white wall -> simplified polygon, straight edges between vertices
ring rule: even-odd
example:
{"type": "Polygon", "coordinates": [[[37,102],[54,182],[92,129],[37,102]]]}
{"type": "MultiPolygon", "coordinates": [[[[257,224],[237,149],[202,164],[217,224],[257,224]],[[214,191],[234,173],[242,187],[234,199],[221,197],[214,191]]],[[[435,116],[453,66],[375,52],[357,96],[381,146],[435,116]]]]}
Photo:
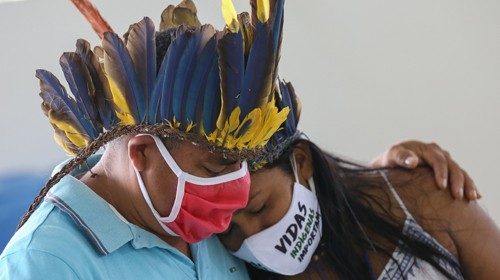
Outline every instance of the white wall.
{"type": "MultiPolygon", "coordinates": [[[[308,1],[288,0],[281,70],[282,77],[292,81],[303,101],[302,129],[314,140],[330,150],[360,160],[369,160],[392,143],[408,138],[435,141],[450,151],[475,180],[484,196],[483,202],[496,220],[500,223],[500,186],[496,178],[500,163],[500,78],[500,2],[491,0],[473,1],[456,0],[384,1],[348,1],[324,0],[308,1]]],[[[31,0],[0,5],[0,155],[0,174],[17,170],[45,170],[66,156],[52,141],[52,130],[41,112],[37,81],[34,77],[34,70],[39,67],[46,68],[62,79],[57,60],[63,51],[72,51],[77,38],[84,37],[96,45],[98,38],[68,0],[31,0]]],[[[95,0],[96,5],[118,33],[125,32],[129,24],[139,20],[147,14],[157,22],[166,1],[141,1],[95,0]]],[[[222,21],[218,0],[198,0],[201,21],[216,23],[221,29],[222,21]]],[[[246,9],[246,1],[236,0],[238,11],[246,9]]]]}

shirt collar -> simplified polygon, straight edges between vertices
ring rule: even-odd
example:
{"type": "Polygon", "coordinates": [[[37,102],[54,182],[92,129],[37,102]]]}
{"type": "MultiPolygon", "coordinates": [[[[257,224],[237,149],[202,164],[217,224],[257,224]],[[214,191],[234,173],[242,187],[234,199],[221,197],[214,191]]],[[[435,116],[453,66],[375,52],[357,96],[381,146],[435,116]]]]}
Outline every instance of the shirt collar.
{"type": "MultiPolygon", "coordinates": [[[[98,253],[102,255],[106,255],[116,250],[131,241],[131,245],[136,249],[157,247],[169,250],[181,254],[181,253],[155,235],[135,225],[128,222],[116,213],[112,206],[83,183],[75,177],[86,172],[100,160],[101,155],[94,155],[88,159],[86,164],[79,166],[72,172],[61,179],[49,192],[46,196],[45,200],[52,203],[71,218],[93,246],[98,253]]],[[[67,162],[66,160],[55,168],[52,175],[58,172],[67,162]]]]}

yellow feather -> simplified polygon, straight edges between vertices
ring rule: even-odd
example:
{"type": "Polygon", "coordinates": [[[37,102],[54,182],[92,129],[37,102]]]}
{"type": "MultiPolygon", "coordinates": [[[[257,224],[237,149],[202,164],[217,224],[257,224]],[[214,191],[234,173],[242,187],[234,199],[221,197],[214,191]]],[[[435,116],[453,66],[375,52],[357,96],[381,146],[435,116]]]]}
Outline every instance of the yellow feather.
{"type": "MultiPolygon", "coordinates": [[[[255,136],[261,124],[261,108],[257,108],[253,110],[243,119],[241,127],[239,128],[242,128],[245,123],[249,121],[251,122],[250,126],[245,133],[241,135],[240,140],[240,148],[242,148],[246,146],[255,136]]],[[[238,134],[239,130],[235,133],[238,134]]]]}
{"type": "Polygon", "coordinates": [[[116,115],[120,120],[120,125],[132,125],[136,124],[136,123],[133,117],[130,109],[127,103],[125,98],[114,81],[109,77],[108,78],[109,84],[114,104],[118,107],[119,111],[116,111],[116,115]]]}
{"type": "Polygon", "coordinates": [[[88,140],[85,136],[80,133],[75,127],[68,123],[58,119],[54,118],[50,112],[49,113],[49,121],[59,129],[63,131],[68,138],[73,144],[79,148],[83,148],[87,146],[88,140]]]}
{"type": "Polygon", "coordinates": [[[263,160],[257,163],[254,163],[252,167],[252,171],[255,171],[260,169],[265,166],[268,162],[265,160],[263,160]]]}
{"type": "Polygon", "coordinates": [[[186,132],[189,132],[197,125],[195,124],[191,121],[188,125],[186,129],[186,132]]]}
{"type": "Polygon", "coordinates": [[[281,126],[288,116],[289,108],[287,107],[278,112],[278,108],[275,106],[275,102],[272,100],[263,105],[262,108],[256,108],[246,115],[243,121],[239,122],[239,118],[241,111],[239,107],[235,108],[231,113],[230,118],[225,120],[224,127],[218,127],[211,133],[205,136],[210,142],[228,149],[238,148],[239,149],[253,149],[257,147],[261,147],[265,145],[275,132],[279,130],[281,126]],[[250,122],[246,132],[241,135],[239,135],[240,130],[248,125],[248,122],[250,122]]]}
{"type": "Polygon", "coordinates": [[[240,107],[238,106],[231,112],[228,125],[229,125],[228,129],[228,133],[231,133],[235,131],[238,127],[240,123],[239,120],[240,115],[241,111],[240,107]]]}
{"type": "Polygon", "coordinates": [[[206,135],[207,140],[210,142],[215,143],[218,137],[218,131],[217,129],[208,135],[206,135]]]}
{"type": "Polygon", "coordinates": [[[174,116],[172,121],[166,120],[167,124],[170,128],[176,129],[180,129],[179,128],[181,124],[176,120],[175,116],[174,116]]]}
{"type": "Polygon", "coordinates": [[[232,0],[222,0],[222,13],[226,24],[229,31],[233,33],[235,33],[239,32],[239,23],[237,17],[237,13],[233,3],[232,0]]]}
{"type": "Polygon", "coordinates": [[[282,123],[285,122],[287,117],[290,110],[289,107],[287,107],[283,109],[278,113],[272,116],[273,119],[269,122],[272,124],[268,132],[264,137],[264,139],[268,140],[272,137],[274,133],[280,129],[282,123]]]}
{"type": "Polygon", "coordinates": [[[273,109],[268,107],[271,105],[275,105],[267,103],[263,106],[262,110],[260,123],[258,125],[254,134],[254,138],[250,139],[249,145],[253,148],[259,146],[261,146],[261,144],[264,140],[264,135],[268,133],[267,132],[269,124],[269,116],[272,110],[273,109]]]}
{"type": "Polygon", "coordinates": [[[268,21],[270,13],[270,5],[269,0],[257,0],[257,18],[258,18],[260,22],[264,23],[268,21]]]}
{"type": "Polygon", "coordinates": [[[255,136],[251,140],[248,147],[260,147],[265,145],[272,136],[280,127],[285,120],[288,115],[289,111],[288,106],[279,112],[273,101],[271,101],[266,104],[263,118],[259,127],[259,129],[255,136]]]}
{"type": "Polygon", "coordinates": [[[67,154],[71,156],[75,156],[76,155],[65,143],[61,137],[61,136],[56,133],[54,133],[53,137],[56,143],[64,149],[67,154]]]}

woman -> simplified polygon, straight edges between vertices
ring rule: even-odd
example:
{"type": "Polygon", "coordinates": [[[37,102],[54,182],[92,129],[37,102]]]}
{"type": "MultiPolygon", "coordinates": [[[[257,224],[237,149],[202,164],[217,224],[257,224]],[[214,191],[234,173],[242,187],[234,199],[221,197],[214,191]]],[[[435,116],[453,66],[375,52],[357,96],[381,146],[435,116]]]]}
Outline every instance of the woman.
{"type": "MultiPolygon", "coordinates": [[[[393,206],[395,200],[389,196],[393,190],[388,191],[383,188],[386,181],[369,170],[343,161],[324,153],[309,141],[298,141],[296,126],[299,111],[297,104],[290,104],[294,96],[290,85],[280,83],[281,108],[285,106],[293,108],[294,114],[290,114],[282,133],[278,133],[270,143],[267,157],[253,163],[256,168],[264,163],[266,167],[255,173],[253,179],[253,188],[249,205],[235,216],[232,227],[225,234],[221,236],[226,245],[242,258],[249,260],[255,259],[254,263],[285,274],[296,274],[308,268],[303,275],[314,277],[315,273],[325,273],[325,278],[336,276],[343,279],[364,279],[380,274],[382,265],[395,247],[430,262],[437,271],[451,277],[459,278],[461,271],[453,256],[426,243],[418,238],[423,236],[421,232],[414,237],[407,233],[406,227],[401,231],[405,218],[401,209],[393,206]],[[268,242],[263,249],[272,248],[278,251],[276,258],[264,263],[260,262],[260,255],[250,255],[256,252],[252,246],[241,246],[243,240],[266,228],[275,235],[262,240],[268,242]],[[280,254],[288,253],[300,263],[299,269],[289,265],[286,258],[279,258],[280,254]],[[315,263],[308,263],[316,251],[319,255],[315,263]],[[315,184],[319,200],[305,185],[314,190],[315,184]],[[441,261],[450,266],[450,270],[441,267],[441,261]]],[[[400,171],[392,171],[387,173],[392,182],[401,182],[405,179],[417,186],[414,173],[406,174],[400,171]]],[[[431,185],[432,180],[429,174],[422,171],[422,182],[431,185]]],[[[409,195],[403,197],[406,203],[408,198],[417,198],[411,191],[423,190],[418,188],[412,188],[409,195]]],[[[237,22],[233,19],[225,21],[229,26],[237,22]]],[[[423,189],[433,196],[435,188],[429,189],[423,189]]],[[[411,230],[416,231],[417,227],[410,220],[411,230]]],[[[211,173],[217,173],[217,170],[207,170],[211,173]]],[[[465,272],[469,273],[469,267],[465,267],[465,272]]],[[[160,39],[166,33],[156,36],[160,39]]],[[[454,253],[453,247],[446,247],[454,253]]],[[[428,205],[422,209],[430,209],[428,205]]]]}
{"type": "MultiPolygon", "coordinates": [[[[281,87],[281,105],[293,108],[282,130],[276,134],[267,146],[268,156],[253,166],[263,167],[253,173],[250,200],[246,208],[238,212],[233,218],[230,228],[220,236],[221,241],[237,256],[264,270],[251,269],[254,279],[278,279],[290,274],[295,279],[500,279],[500,269],[495,265],[500,257],[500,230],[475,201],[453,200],[447,193],[438,190],[430,169],[424,168],[414,170],[368,168],[341,159],[323,151],[312,142],[301,138],[296,126],[300,116],[300,105],[291,86],[281,87]]],[[[465,172],[466,181],[470,180],[465,172]]],[[[382,157],[377,162],[384,162],[382,157]]]]}

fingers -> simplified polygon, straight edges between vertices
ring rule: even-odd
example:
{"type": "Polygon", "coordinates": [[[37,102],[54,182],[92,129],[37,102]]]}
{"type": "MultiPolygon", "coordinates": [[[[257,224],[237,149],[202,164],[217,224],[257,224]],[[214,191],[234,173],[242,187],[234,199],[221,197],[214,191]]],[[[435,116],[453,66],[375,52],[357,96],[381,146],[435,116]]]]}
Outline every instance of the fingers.
{"type": "Polygon", "coordinates": [[[475,200],[480,198],[481,197],[474,182],[471,177],[470,177],[466,171],[463,171],[465,179],[464,186],[464,191],[465,197],[469,200],[475,200]]]}
{"type": "Polygon", "coordinates": [[[448,152],[444,152],[449,166],[450,190],[453,198],[457,199],[461,199],[465,198],[468,200],[475,200],[479,198],[479,196],[477,192],[477,188],[474,182],[467,172],[462,169],[451,157],[448,152]]]}
{"type": "Polygon", "coordinates": [[[470,177],[451,157],[448,152],[435,143],[426,144],[419,141],[410,140],[392,146],[385,152],[379,156],[372,162],[372,166],[376,168],[387,167],[400,167],[409,169],[413,169],[420,165],[429,165],[433,170],[437,186],[444,189],[450,186],[450,193],[454,199],[461,199],[465,198],[469,200],[474,200],[481,197],[474,182],[470,177]]]}
{"type": "Polygon", "coordinates": [[[434,172],[436,182],[439,187],[444,189],[448,186],[449,164],[448,159],[446,156],[446,152],[440,147],[436,143],[432,143],[422,147],[422,152],[421,156],[424,162],[431,166],[434,172]]]}
{"type": "Polygon", "coordinates": [[[411,169],[417,167],[419,163],[419,159],[417,155],[412,151],[406,148],[403,145],[399,144],[391,147],[385,152],[377,157],[371,164],[373,168],[388,167],[401,167],[411,169]]]}
{"type": "Polygon", "coordinates": [[[419,163],[419,159],[417,155],[413,152],[412,151],[402,147],[399,151],[397,151],[395,158],[395,162],[398,166],[410,169],[416,168],[417,167],[419,163]]]}

